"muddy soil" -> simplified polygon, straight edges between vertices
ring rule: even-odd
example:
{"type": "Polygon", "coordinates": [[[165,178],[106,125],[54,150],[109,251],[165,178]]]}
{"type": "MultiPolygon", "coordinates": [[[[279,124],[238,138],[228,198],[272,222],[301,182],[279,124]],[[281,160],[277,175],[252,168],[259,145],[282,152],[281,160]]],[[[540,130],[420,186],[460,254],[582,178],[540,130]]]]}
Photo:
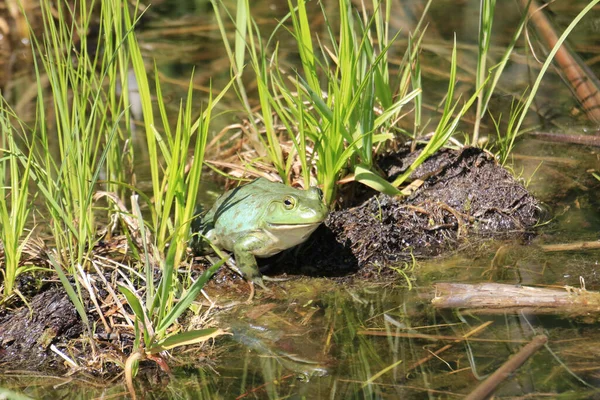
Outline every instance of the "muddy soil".
{"type": "MultiPolygon", "coordinates": [[[[423,184],[409,197],[393,197],[380,194],[371,196],[356,206],[332,213],[306,244],[287,253],[282,260],[269,259],[266,264],[277,264],[276,268],[268,268],[267,274],[277,274],[283,272],[322,276],[348,276],[373,279],[386,278],[382,266],[397,265],[415,258],[433,257],[467,247],[474,237],[502,237],[520,235],[525,239],[542,216],[539,202],[505,169],[497,163],[492,155],[477,148],[466,148],[460,151],[444,149],[428,160],[414,172],[411,178],[423,180],[423,184]]],[[[381,159],[379,165],[391,181],[404,171],[418,154],[406,149],[381,159]]]]}
{"type": "Polygon", "coordinates": [[[51,368],[61,369],[62,360],[50,350],[50,346],[54,344],[63,350],[68,341],[79,337],[83,331],[83,326],[75,308],[62,287],[41,288],[42,292],[33,297],[28,306],[24,306],[14,313],[6,312],[4,316],[0,318],[0,370],[47,370],[51,368]]]}

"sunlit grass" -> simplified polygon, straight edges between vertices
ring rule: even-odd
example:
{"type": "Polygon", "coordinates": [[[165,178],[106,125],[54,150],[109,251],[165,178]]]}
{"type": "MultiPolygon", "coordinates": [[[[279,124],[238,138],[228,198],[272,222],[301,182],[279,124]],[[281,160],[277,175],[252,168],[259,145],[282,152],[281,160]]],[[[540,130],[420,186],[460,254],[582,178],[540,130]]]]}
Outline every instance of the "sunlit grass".
{"type": "Polygon", "coordinates": [[[2,134],[0,140],[0,241],[3,248],[4,258],[0,263],[3,282],[3,291],[0,297],[0,303],[13,293],[15,282],[19,274],[36,269],[32,266],[22,266],[20,262],[24,247],[31,234],[26,229],[31,208],[31,200],[28,186],[29,182],[28,178],[31,168],[32,154],[26,155],[21,151],[18,142],[23,140],[26,136],[19,134],[13,126],[11,119],[16,117],[1,98],[0,101],[0,130],[2,134]]]}
{"type": "Polygon", "coordinates": [[[20,144],[11,119],[19,120],[3,103],[0,109],[0,126],[4,132],[0,144],[0,235],[5,251],[3,270],[5,295],[10,295],[17,275],[26,270],[18,265],[32,198],[38,193],[47,209],[39,216],[53,239],[47,262],[53,267],[85,325],[90,340],[94,328],[87,316],[83,290],[93,290],[87,281],[97,243],[101,240],[102,225],[110,216],[126,218],[138,227],[127,232],[132,247],[131,256],[143,279],[132,277],[120,283],[121,292],[135,314],[136,346],[126,375],[132,379],[136,360],[186,344],[198,343],[223,332],[217,329],[184,332],[175,328],[181,315],[189,308],[206,282],[225,260],[219,261],[198,278],[178,273],[187,258],[187,244],[191,235],[190,224],[193,219],[213,110],[231,83],[216,97],[209,97],[201,110],[196,110],[193,101],[192,81],[176,115],[169,115],[158,79],[158,71],[148,72],[133,30],[140,15],[136,9],[131,11],[127,2],[114,0],[101,3],[99,9],[102,21],[98,35],[108,40],[91,46],[86,35],[95,12],[84,3],[42,2],[43,33],[32,38],[38,87],[37,122],[34,128],[23,128],[23,136],[32,138],[20,144]],[[152,193],[144,193],[135,187],[135,179],[127,170],[135,156],[132,141],[134,128],[131,110],[135,100],[129,93],[130,85],[137,88],[144,120],[145,140],[152,180],[152,193]],[[96,200],[106,198],[109,206],[97,206],[96,200]],[[129,214],[121,206],[129,201],[132,206],[129,214]],[[29,184],[34,182],[37,192],[29,192],[29,184]],[[151,87],[152,77],[156,78],[156,87],[151,87]],[[157,271],[161,278],[155,283],[157,271]]]}
{"type": "MultiPolygon", "coordinates": [[[[492,28],[496,4],[495,0],[483,0],[480,5],[480,12],[477,69],[475,86],[479,90],[471,145],[475,146],[479,145],[481,122],[487,112],[490,100],[494,94],[498,92],[498,84],[517,42],[520,38],[527,19],[527,13],[524,12],[514,33],[499,62],[490,69],[486,70],[488,55],[492,33],[492,28]]],[[[504,164],[508,155],[512,150],[517,132],[510,128],[514,125],[515,113],[519,114],[520,105],[513,103],[509,118],[509,126],[504,133],[500,131],[499,121],[502,115],[490,115],[497,132],[497,139],[494,143],[493,147],[500,160],[504,164]]]]}
{"type": "MultiPolygon", "coordinates": [[[[486,80],[487,73],[486,68],[489,48],[491,42],[492,28],[494,16],[496,0],[481,0],[480,5],[479,32],[478,41],[478,47],[477,70],[475,80],[475,85],[476,89],[481,88],[486,80]]],[[[473,130],[473,134],[471,144],[477,146],[479,138],[479,132],[481,119],[485,110],[484,101],[485,91],[480,89],[477,99],[476,118],[473,130]]]]}
{"type": "MultiPolygon", "coordinates": [[[[76,276],[78,266],[86,267],[92,255],[93,248],[99,239],[97,232],[97,217],[92,198],[102,176],[106,176],[106,160],[115,158],[113,145],[124,110],[124,105],[112,108],[106,101],[108,91],[116,94],[116,86],[105,88],[104,80],[115,59],[113,54],[103,53],[100,42],[95,49],[88,45],[87,36],[80,33],[88,31],[93,11],[84,4],[71,8],[65,3],[52,4],[44,0],[41,7],[44,31],[42,36],[33,39],[38,87],[38,122],[35,142],[31,143],[30,151],[33,156],[31,178],[35,183],[46,205],[49,229],[54,241],[55,266],[61,266],[69,276],[76,276]],[[49,93],[43,90],[43,79],[48,78],[50,89],[49,93]],[[45,121],[56,121],[55,126],[51,126],[45,121]]],[[[78,299],[71,299],[75,302],[83,303],[79,279],[74,279],[78,299]]],[[[80,309],[82,319],[87,320],[80,309]]],[[[110,20],[110,16],[105,13],[104,17],[110,20]]],[[[69,284],[67,280],[63,279],[63,284],[69,284]]]]}
{"type": "MultiPolygon", "coordinates": [[[[312,44],[315,38],[308,22],[304,1],[299,1],[296,12],[290,5],[295,38],[298,44],[304,75],[297,78],[300,89],[298,96],[314,105],[314,113],[306,107],[294,109],[292,104],[288,105],[294,119],[306,121],[304,128],[306,136],[314,143],[318,182],[322,183],[326,201],[330,204],[335,198],[337,181],[349,172],[356,172],[355,179],[370,185],[378,176],[374,170],[374,148],[389,140],[395,139],[398,132],[394,127],[404,107],[419,94],[420,88],[409,92],[410,82],[407,78],[395,83],[389,72],[387,54],[396,39],[389,36],[389,22],[391,10],[388,3],[373,3],[374,13],[370,18],[367,14],[356,14],[350,2],[341,0],[339,4],[340,21],[338,26],[333,26],[323,9],[329,35],[327,43],[320,42],[316,53],[312,44]],[[324,90],[321,86],[320,76],[324,77],[324,90]],[[360,174],[355,171],[360,167],[360,174]]],[[[282,95],[286,90],[285,84],[281,79],[277,87],[282,95]]]]}
{"type": "Polygon", "coordinates": [[[115,126],[116,131],[114,141],[111,137],[110,131],[105,131],[105,142],[108,149],[105,169],[104,184],[107,191],[117,193],[122,199],[126,193],[126,187],[123,183],[135,186],[137,181],[133,172],[134,154],[132,131],[132,107],[136,104],[136,99],[130,97],[130,88],[135,87],[137,83],[130,73],[129,53],[126,48],[125,38],[127,34],[122,14],[125,9],[119,1],[109,1],[110,6],[101,8],[100,19],[104,36],[102,49],[98,48],[103,56],[105,80],[105,94],[108,109],[118,113],[109,115],[113,121],[118,122],[115,126]],[[115,121],[118,117],[119,121],[115,121]]]}
{"type": "MultiPolygon", "coordinates": [[[[394,47],[396,37],[390,37],[391,2],[374,2],[369,5],[373,11],[367,14],[365,4],[361,13],[348,1],[339,0],[339,23],[334,25],[323,8],[326,37],[316,37],[310,26],[305,1],[288,2],[290,12],[265,41],[249,10],[247,2],[239,1],[234,23],[236,27],[235,52],[230,49],[224,22],[219,18],[219,26],[235,72],[244,69],[245,54],[249,58],[260,101],[259,119],[264,124],[265,136],[256,133],[255,142],[262,143],[267,150],[269,160],[285,182],[290,180],[292,157],[299,157],[304,185],[308,187],[313,172],[324,191],[326,202],[330,204],[335,200],[338,182],[342,177],[348,177],[388,194],[397,195],[401,193],[399,188],[415,168],[441,147],[455,132],[462,117],[473,103],[475,96],[465,100],[464,105],[459,107],[453,96],[456,77],[456,49],[453,54],[449,86],[440,121],[432,137],[408,172],[390,183],[381,176],[375,163],[376,154],[392,144],[402,143],[411,138],[416,141],[422,133],[421,109],[422,105],[419,54],[423,32],[412,35],[404,56],[405,64],[394,74],[389,67],[388,52],[394,47]],[[291,23],[289,30],[297,43],[302,69],[295,72],[282,69],[278,57],[278,45],[275,41],[276,34],[291,23]],[[294,152],[283,158],[273,125],[273,114],[281,122],[294,145],[294,152]],[[415,110],[414,130],[411,134],[397,127],[399,121],[412,105],[415,110]]],[[[248,120],[255,121],[255,113],[250,110],[248,120]]],[[[245,93],[243,88],[238,87],[238,92],[245,93]]]]}
{"type": "MultiPolygon", "coordinates": [[[[550,52],[540,70],[537,77],[525,99],[523,107],[517,107],[511,118],[511,124],[506,134],[508,138],[506,146],[509,151],[513,149],[515,138],[519,135],[521,127],[528,111],[536,95],[542,80],[551,64],[557,52],[558,52],[568,36],[580,22],[582,18],[598,4],[600,0],[594,0],[584,7],[563,32],[550,52]]],[[[503,156],[503,162],[505,162],[508,156],[508,152],[504,152],[507,154],[503,156]]]]}

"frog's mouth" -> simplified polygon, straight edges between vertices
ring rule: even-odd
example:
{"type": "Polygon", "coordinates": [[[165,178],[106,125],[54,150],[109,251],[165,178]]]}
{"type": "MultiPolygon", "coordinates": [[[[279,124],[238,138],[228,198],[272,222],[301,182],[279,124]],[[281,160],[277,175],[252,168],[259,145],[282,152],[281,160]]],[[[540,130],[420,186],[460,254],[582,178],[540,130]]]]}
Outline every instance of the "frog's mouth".
{"type": "Polygon", "coordinates": [[[322,223],[322,221],[318,221],[320,222],[306,223],[300,223],[296,224],[292,223],[290,224],[276,223],[269,223],[269,227],[274,229],[275,230],[293,230],[306,228],[313,227],[322,223]]]}
{"type": "Polygon", "coordinates": [[[277,233],[278,236],[293,237],[293,240],[288,241],[296,241],[301,242],[307,239],[310,234],[323,222],[321,221],[319,222],[308,223],[290,224],[285,224],[269,223],[269,230],[274,233],[277,233]]]}

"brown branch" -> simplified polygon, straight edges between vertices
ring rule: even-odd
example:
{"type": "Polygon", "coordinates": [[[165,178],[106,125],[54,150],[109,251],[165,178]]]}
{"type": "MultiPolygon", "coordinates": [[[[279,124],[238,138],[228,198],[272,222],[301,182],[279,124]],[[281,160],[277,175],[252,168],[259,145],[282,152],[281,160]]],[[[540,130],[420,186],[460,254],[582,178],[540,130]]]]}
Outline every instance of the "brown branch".
{"type": "Polygon", "coordinates": [[[548,338],[544,335],[540,335],[533,338],[531,342],[524,346],[518,353],[513,356],[484,381],[465,398],[468,400],[475,400],[484,399],[494,392],[499,385],[504,381],[516,370],[522,365],[535,353],[543,346],[547,343],[548,338]]]}
{"type": "Polygon", "coordinates": [[[477,284],[437,283],[436,288],[436,293],[432,303],[436,308],[467,308],[486,313],[513,311],[525,311],[540,314],[554,313],[559,314],[567,314],[572,317],[577,316],[590,316],[600,314],[600,293],[569,287],[560,290],[554,289],[521,286],[507,284],[487,283],[477,284]]]}
{"type": "MultiPolygon", "coordinates": [[[[582,145],[600,147],[600,137],[591,135],[569,134],[548,132],[536,131],[527,133],[530,135],[542,139],[546,141],[562,143],[578,144],[582,145]]],[[[571,160],[572,162],[576,162],[575,160],[571,160]]]]}
{"type": "Polygon", "coordinates": [[[600,241],[587,241],[585,242],[563,243],[542,245],[541,247],[543,251],[547,252],[564,251],[574,251],[587,250],[600,249],[600,241]]]}

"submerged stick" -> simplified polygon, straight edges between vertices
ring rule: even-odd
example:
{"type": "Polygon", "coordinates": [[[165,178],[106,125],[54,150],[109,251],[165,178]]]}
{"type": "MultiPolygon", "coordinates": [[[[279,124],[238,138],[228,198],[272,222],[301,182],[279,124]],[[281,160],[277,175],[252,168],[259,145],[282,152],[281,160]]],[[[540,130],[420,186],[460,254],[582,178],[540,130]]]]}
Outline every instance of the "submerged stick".
{"type": "Polygon", "coordinates": [[[546,141],[562,143],[566,143],[579,144],[589,146],[593,146],[600,147],[600,137],[591,135],[571,134],[557,133],[549,132],[533,131],[528,133],[529,135],[543,139],[546,141]]]}
{"type": "Polygon", "coordinates": [[[584,242],[564,243],[541,245],[542,250],[546,252],[565,251],[572,251],[587,250],[600,249],[600,241],[582,241],[584,242]]]}
{"type": "Polygon", "coordinates": [[[509,311],[525,311],[540,314],[564,313],[570,316],[585,316],[600,315],[600,293],[571,287],[566,287],[562,289],[552,289],[493,283],[471,284],[447,283],[438,283],[432,303],[436,308],[468,308],[470,312],[494,313],[494,311],[504,312],[509,311]]]}
{"type": "Polygon", "coordinates": [[[486,398],[495,391],[497,387],[517,369],[522,365],[535,353],[543,346],[547,343],[548,338],[544,335],[534,336],[531,342],[526,345],[516,354],[507,361],[466,397],[466,400],[477,400],[486,398]]]}

